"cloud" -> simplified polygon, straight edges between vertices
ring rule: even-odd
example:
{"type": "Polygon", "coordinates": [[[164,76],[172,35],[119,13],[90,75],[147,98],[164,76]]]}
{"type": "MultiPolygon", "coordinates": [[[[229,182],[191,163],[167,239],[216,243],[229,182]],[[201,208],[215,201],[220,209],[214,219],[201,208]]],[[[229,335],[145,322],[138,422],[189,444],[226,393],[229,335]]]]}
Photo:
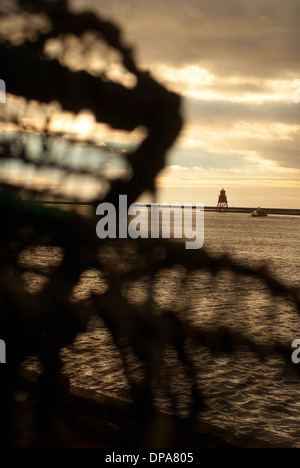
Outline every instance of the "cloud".
{"type": "MultiPolygon", "coordinates": [[[[260,77],[266,75],[276,77],[299,74],[299,27],[300,5],[298,0],[291,0],[284,2],[280,0],[234,0],[189,0],[183,1],[149,0],[102,0],[99,8],[102,14],[113,19],[123,26],[126,40],[136,46],[139,59],[144,65],[162,63],[178,66],[195,63],[200,64],[218,76],[239,75],[260,77]]],[[[73,0],[75,4],[84,4],[99,5],[97,1],[73,0]]]]}
{"type": "Polygon", "coordinates": [[[185,114],[190,121],[201,123],[208,125],[224,124],[226,126],[232,126],[241,122],[255,122],[266,123],[270,122],[277,123],[282,123],[292,125],[298,125],[300,122],[300,106],[292,103],[280,102],[264,102],[260,104],[251,102],[245,103],[234,102],[217,100],[213,101],[211,100],[207,101],[185,98],[184,101],[185,114]]]}
{"type": "MultiPolygon", "coordinates": [[[[195,180],[195,185],[232,182],[250,186],[270,187],[298,185],[300,162],[299,154],[300,104],[292,103],[293,81],[300,78],[299,44],[300,40],[300,0],[225,0],[113,0],[73,0],[74,5],[86,8],[91,5],[98,9],[100,13],[120,25],[125,41],[134,47],[139,64],[150,71],[164,85],[182,96],[182,109],[185,125],[180,137],[170,152],[167,161],[168,184],[185,184],[191,188],[190,182],[195,180]]],[[[166,175],[159,182],[166,181],[166,175]]]]}
{"type": "Polygon", "coordinates": [[[211,169],[240,168],[244,166],[248,156],[241,154],[232,154],[224,152],[220,153],[211,151],[201,148],[176,148],[173,148],[169,155],[167,164],[172,168],[177,170],[182,167],[191,169],[195,167],[211,169]]]}
{"type": "Polygon", "coordinates": [[[259,158],[263,161],[273,161],[276,166],[295,168],[300,168],[300,139],[299,135],[300,129],[300,125],[296,126],[282,125],[267,121],[265,122],[254,121],[250,123],[246,122],[239,125],[229,124],[224,117],[224,126],[221,120],[218,125],[213,126],[208,123],[209,119],[190,128],[183,132],[177,146],[169,153],[173,164],[180,164],[182,159],[187,161],[189,166],[195,165],[195,159],[201,160],[202,167],[214,167],[225,168],[243,165],[243,160],[254,157],[259,158]]]}
{"type": "Polygon", "coordinates": [[[289,168],[300,169],[300,138],[297,134],[290,140],[283,141],[265,140],[261,140],[258,142],[254,139],[244,140],[243,145],[247,147],[251,151],[256,151],[257,155],[262,159],[274,161],[279,166],[285,168],[289,168]]]}

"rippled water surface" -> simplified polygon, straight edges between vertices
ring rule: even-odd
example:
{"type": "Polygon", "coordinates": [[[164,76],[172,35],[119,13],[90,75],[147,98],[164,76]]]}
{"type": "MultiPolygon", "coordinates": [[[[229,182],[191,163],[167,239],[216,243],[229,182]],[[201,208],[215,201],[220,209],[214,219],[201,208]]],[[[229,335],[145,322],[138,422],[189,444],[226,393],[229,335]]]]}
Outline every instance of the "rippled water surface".
{"type": "MultiPolygon", "coordinates": [[[[195,352],[194,360],[199,370],[199,380],[207,407],[202,415],[204,419],[239,433],[260,436],[285,446],[300,446],[300,379],[285,371],[285,367],[280,358],[271,355],[262,361],[245,349],[230,355],[214,355],[204,348],[195,352]]],[[[206,327],[225,325],[240,330],[244,335],[266,344],[278,339],[289,344],[300,335],[299,319],[292,307],[285,299],[271,298],[265,287],[255,279],[234,277],[230,272],[224,272],[214,278],[201,271],[193,273],[182,290],[179,272],[175,269],[169,272],[162,272],[157,278],[157,305],[162,306],[166,304],[175,310],[182,309],[191,322],[206,327]]],[[[266,263],[273,274],[287,284],[300,287],[300,262],[299,247],[300,217],[294,216],[272,215],[262,219],[252,218],[249,214],[205,212],[205,236],[204,247],[215,255],[226,252],[243,263],[258,266],[266,263]]],[[[99,320],[94,319],[88,332],[78,337],[72,347],[63,351],[65,370],[70,376],[73,384],[122,397],[128,397],[128,388],[117,352],[108,333],[99,320]]],[[[91,270],[86,273],[75,294],[83,298],[92,288],[100,290],[103,286],[99,277],[91,270]]],[[[59,250],[39,250],[34,253],[34,262],[59,262],[59,250]]],[[[172,368],[172,357],[170,353],[170,367],[174,386],[184,393],[186,383],[181,370],[172,368]]],[[[137,302],[143,301],[143,288],[137,281],[130,292],[137,302]]],[[[29,286],[35,286],[35,280],[30,279],[29,286]]]]}

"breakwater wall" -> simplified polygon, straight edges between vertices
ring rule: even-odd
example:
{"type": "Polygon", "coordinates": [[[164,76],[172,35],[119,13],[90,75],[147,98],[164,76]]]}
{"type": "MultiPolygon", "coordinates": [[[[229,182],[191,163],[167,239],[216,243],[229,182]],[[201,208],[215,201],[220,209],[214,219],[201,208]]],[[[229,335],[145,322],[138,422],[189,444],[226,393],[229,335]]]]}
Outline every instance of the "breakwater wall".
{"type": "MultiPolygon", "coordinates": [[[[269,208],[261,207],[267,214],[286,215],[293,215],[300,216],[300,209],[276,208],[269,208]]],[[[72,201],[38,201],[38,203],[46,204],[59,205],[63,204],[64,205],[81,205],[92,206],[92,204],[88,202],[72,201]]],[[[257,209],[257,206],[253,207],[228,207],[226,212],[231,213],[250,213],[256,209],[257,209]]],[[[213,212],[219,212],[216,206],[208,206],[204,205],[204,211],[213,212]]],[[[146,204],[147,208],[151,206],[150,204],[146,204]]],[[[139,203],[135,204],[139,206],[139,203]]],[[[222,213],[226,211],[221,211],[222,213]]],[[[164,203],[161,204],[164,205],[164,203]]]]}
{"type": "MultiPolygon", "coordinates": [[[[276,208],[268,208],[262,207],[262,208],[267,214],[286,215],[300,215],[300,209],[296,209],[276,208]]],[[[250,213],[256,209],[258,208],[256,207],[229,207],[226,212],[239,213],[250,213]]],[[[215,207],[205,206],[203,210],[208,211],[218,212],[217,208],[215,207]]]]}

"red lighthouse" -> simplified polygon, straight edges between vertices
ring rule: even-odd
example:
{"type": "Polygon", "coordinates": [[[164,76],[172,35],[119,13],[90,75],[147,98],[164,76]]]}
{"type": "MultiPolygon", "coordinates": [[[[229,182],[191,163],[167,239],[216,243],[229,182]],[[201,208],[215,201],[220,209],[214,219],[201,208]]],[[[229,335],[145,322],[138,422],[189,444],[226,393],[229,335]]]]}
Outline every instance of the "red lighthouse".
{"type": "Polygon", "coordinates": [[[218,199],[217,210],[220,211],[226,211],[228,208],[228,204],[227,199],[226,192],[223,187],[222,190],[220,190],[219,198],[218,199]]]}

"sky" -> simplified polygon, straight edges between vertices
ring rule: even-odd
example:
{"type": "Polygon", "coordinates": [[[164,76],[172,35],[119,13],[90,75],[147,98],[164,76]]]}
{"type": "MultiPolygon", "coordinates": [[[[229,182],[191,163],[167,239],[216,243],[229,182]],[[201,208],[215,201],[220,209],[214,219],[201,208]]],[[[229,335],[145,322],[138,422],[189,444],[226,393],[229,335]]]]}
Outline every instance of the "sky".
{"type": "MultiPolygon", "coordinates": [[[[125,44],[133,48],[136,61],[139,67],[150,72],[157,81],[181,96],[181,108],[184,124],[181,134],[167,155],[165,168],[156,179],[157,194],[156,201],[167,203],[203,203],[207,206],[216,206],[220,188],[226,189],[229,206],[295,208],[300,209],[300,46],[300,0],[69,0],[74,10],[95,10],[103,17],[114,22],[121,28],[125,44]]],[[[112,153],[102,165],[108,177],[113,178],[122,172],[119,155],[138,144],[143,137],[139,128],[129,136],[96,123],[92,115],[85,113],[75,116],[53,110],[52,129],[68,135],[75,131],[79,138],[94,136],[98,153],[89,155],[92,166],[101,151],[101,145],[118,150],[115,158],[112,153]]],[[[96,73],[105,70],[109,79],[120,81],[127,86],[135,85],[131,75],[120,70],[116,64],[118,60],[113,54],[93,45],[94,38],[87,34],[79,41],[69,36],[60,41],[51,39],[46,45],[45,53],[51,58],[59,58],[63,65],[96,73]]],[[[9,178],[43,188],[55,185],[67,189],[67,184],[53,174],[33,173],[6,165],[1,172],[9,178]]],[[[22,112],[23,122],[42,126],[48,111],[44,111],[33,102],[25,104],[8,95],[6,104],[0,104],[8,115],[16,117],[22,112]]],[[[70,185],[87,198],[99,184],[86,186],[85,182],[76,181],[70,185]]],[[[5,32],[13,37],[26,27],[14,19],[4,25],[5,32]]],[[[32,18],[30,24],[38,24],[46,20],[32,18]]],[[[143,195],[138,201],[152,202],[151,198],[143,195]]],[[[21,22],[29,23],[25,17],[20,17],[21,22]]],[[[78,161],[82,158],[76,153],[78,161]]]]}
{"type": "Polygon", "coordinates": [[[141,68],[148,70],[159,82],[182,96],[182,113],[185,123],[182,133],[167,157],[167,167],[157,177],[158,200],[166,203],[179,202],[195,203],[200,202],[210,206],[216,204],[219,191],[223,186],[227,193],[230,206],[252,206],[300,208],[300,160],[299,156],[300,102],[300,64],[299,58],[300,48],[300,0],[150,0],[72,0],[75,8],[96,8],[102,16],[112,20],[122,28],[125,42],[134,47],[136,60],[141,68]]]}

